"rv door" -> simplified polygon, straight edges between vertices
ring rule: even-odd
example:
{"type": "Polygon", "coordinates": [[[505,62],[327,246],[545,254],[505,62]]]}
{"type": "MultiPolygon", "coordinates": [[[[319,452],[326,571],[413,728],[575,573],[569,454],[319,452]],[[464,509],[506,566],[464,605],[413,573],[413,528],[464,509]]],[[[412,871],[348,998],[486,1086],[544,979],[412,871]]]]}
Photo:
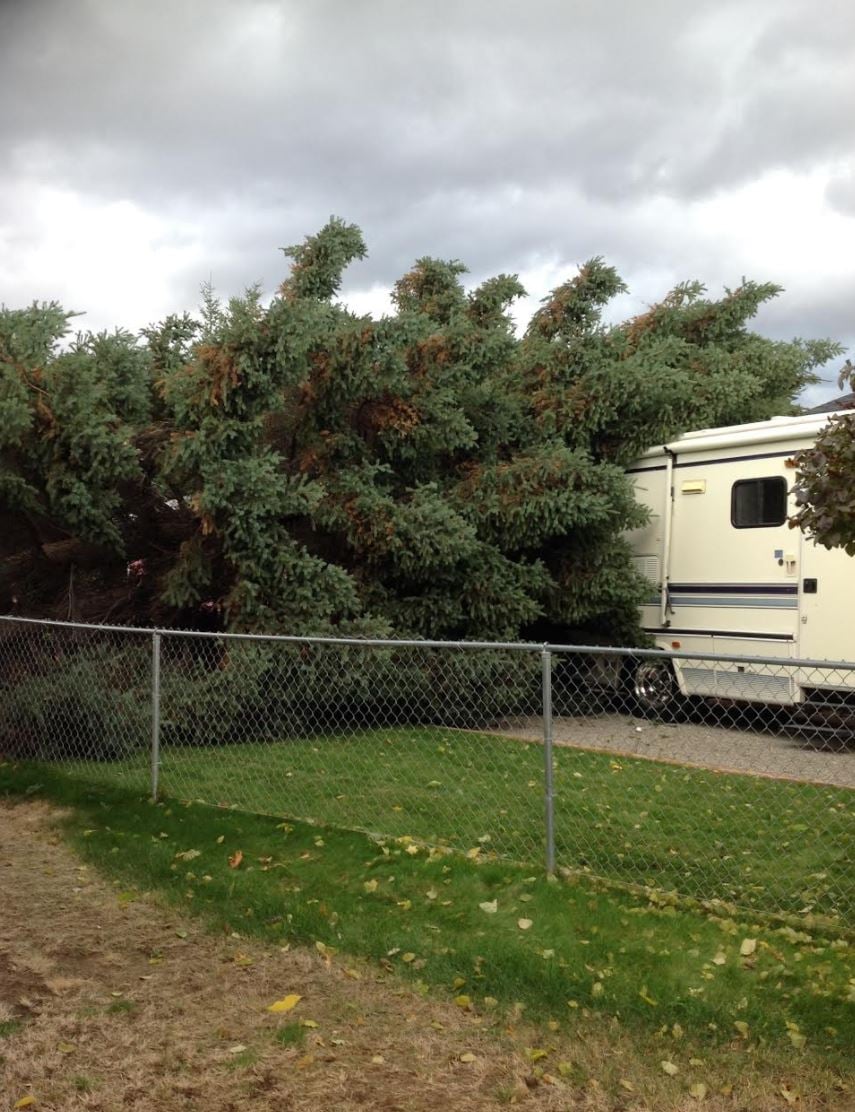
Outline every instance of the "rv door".
{"type": "Polygon", "coordinates": [[[855,661],[855,557],[850,557],[841,549],[828,550],[805,538],[803,545],[803,563],[800,576],[800,628],[798,656],[805,659],[844,661],[855,661]]]}

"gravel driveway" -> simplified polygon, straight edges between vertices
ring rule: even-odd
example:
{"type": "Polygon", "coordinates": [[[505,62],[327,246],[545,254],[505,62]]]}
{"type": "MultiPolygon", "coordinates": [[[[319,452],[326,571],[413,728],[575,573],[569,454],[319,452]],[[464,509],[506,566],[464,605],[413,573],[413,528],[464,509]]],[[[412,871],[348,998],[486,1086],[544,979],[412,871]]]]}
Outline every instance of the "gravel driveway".
{"type": "MultiPolygon", "coordinates": [[[[667,760],[723,771],[736,771],[855,788],[855,751],[821,751],[809,747],[797,738],[693,723],[665,724],[618,714],[605,714],[595,717],[558,717],[554,719],[553,735],[555,745],[601,750],[646,758],[667,760]]],[[[494,731],[504,736],[542,741],[542,722],[539,717],[505,720],[494,731]]]]}

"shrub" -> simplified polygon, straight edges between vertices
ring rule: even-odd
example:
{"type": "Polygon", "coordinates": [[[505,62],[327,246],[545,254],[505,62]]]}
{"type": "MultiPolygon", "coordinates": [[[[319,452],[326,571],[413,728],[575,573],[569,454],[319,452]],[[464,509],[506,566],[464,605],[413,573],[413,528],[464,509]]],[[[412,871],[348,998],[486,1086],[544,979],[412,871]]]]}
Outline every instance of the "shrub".
{"type": "Polygon", "coordinates": [[[65,760],[115,760],[149,746],[151,727],[151,658],[141,645],[129,645],[118,649],[105,645],[58,653],[45,649],[29,659],[26,672],[19,670],[13,683],[7,681],[0,709],[0,744],[7,755],[26,759],[65,760]]]}

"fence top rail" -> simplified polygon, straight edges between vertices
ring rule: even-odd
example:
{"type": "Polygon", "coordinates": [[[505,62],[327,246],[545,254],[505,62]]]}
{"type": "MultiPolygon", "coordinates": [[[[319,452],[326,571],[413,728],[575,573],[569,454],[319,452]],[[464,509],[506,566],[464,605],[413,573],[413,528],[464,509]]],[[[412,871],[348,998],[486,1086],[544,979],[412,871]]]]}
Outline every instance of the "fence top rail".
{"type": "Polygon", "coordinates": [[[232,632],[216,632],[160,627],[142,627],[119,625],[93,624],[47,619],[26,618],[13,615],[0,615],[0,621],[83,630],[90,632],[103,632],[152,636],[156,634],[167,637],[199,638],[217,640],[229,639],[234,640],[373,647],[406,647],[472,649],[497,649],[534,652],[540,652],[549,647],[539,642],[454,641],[415,639],[342,637],[232,632]]]}
{"type": "Polygon", "coordinates": [[[531,642],[505,642],[462,640],[454,641],[419,639],[383,639],[202,631],[179,629],[84,623],[47,619],[28,618],[15,615],[0,615],[0,622],[81,630],[93,633],[111,633],[183,638],[339,646],[385,648],[419,648],[474,651],[495,650],[535,653],[547,652],[561,654],[643,658],[715,661],[740,664],[768,665],[791,670],[798,668],[819,669],[826,671],[855,671],[855,661],[840,661],[673,650],[648,649],[631,647],[531,642]]]}

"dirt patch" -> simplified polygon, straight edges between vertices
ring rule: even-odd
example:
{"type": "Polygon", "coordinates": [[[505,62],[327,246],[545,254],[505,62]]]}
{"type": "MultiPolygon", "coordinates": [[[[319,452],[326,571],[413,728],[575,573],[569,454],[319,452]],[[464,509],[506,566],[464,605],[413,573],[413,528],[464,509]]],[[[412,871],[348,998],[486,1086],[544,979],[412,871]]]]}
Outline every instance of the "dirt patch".
{"type": "Polygon", "coordinates": [[[30,1016],[36,1008],[36,1002],[48,991],[43,980],[29,971],[16,968],[5,953],[0,950],[0,1020],[30,1016]]]}
{"type": "Polygon", "coordinates": [[[488,1028],[487,1020],[423,998],[377,967],[328,954],[263,946],[240,937],[211,936],[198,922],[178,916],[153,899],[109,884],[76,858],[54,833],[55,812],[41,802],[0,807],[0,870],[6,896],[0,904],[0,991],[11,1018],[23,1021],[0,1040],[3,1078],[0,1108],[32,1094],[36,1110],[117,1112],[129,1108],[150,1112],[181,1108],[220,1112],[243,1110],[413,1110],[494,1108],[514,1099],[540,1109],[612,1107],[599,1093],[570,1097],[570,1088],[536,1081],[523,1053],[523,1036],[488,1028]],[[282,1018],[269,1013],[266,1006],[290,992],[303,999],[282,1018]]]}

